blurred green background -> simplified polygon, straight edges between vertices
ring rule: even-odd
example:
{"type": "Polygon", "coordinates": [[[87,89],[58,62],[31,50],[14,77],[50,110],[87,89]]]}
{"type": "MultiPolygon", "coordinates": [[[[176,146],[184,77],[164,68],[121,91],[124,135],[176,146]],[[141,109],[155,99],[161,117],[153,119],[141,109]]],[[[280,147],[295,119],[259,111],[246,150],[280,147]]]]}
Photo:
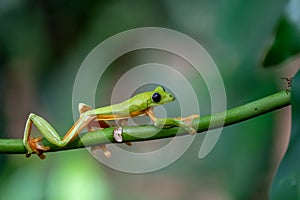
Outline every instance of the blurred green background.
{"type": "MultiPolygon", "coordinates": [[[[74,1],[68,0],[48,1],[0,0],[0,87],[1,94],[0,125],[2,138],[22,138],[25,121],[30,112],[37,113],[47,119],[61,134],[73,124],[72,107],[72,89],[76,73],[85,56],[98,44],[109,37],[128,29],[151,26],[168,28],[184,33],[202,44],[217,64],[224,80],[229,108],[266,96],[288,86],[280,77],[291,77],[296,70],[293,64],[288,64],[284,67],[264,68],[260,64],[278,64],[278,58],[271,55],[266,56],[268,62],[263,62],[264,55],[272,43],[276,31],[282,21],[282,17],[286,11],[287,0],[268,0],[246,1],[239,0],[223,1],[201,1],[197,0],[181,1],[164,0],[160,1],[132,1],[128,0],[110,1],[74,1]]],[[[0,199],[113,199],[147,200],[152,199],[212,199],[216,200],[247,199],[266,199],[274,173],[285,149],[290,129],[289,107],[248,121],[225,128],[217,144],[211,153],[202,160],[198,159],[199,148],[204,138],[203,134],[197,136],[193,144],[183,156],[170,166],[155,172],[144,174],[128,174],[116,171],[105,166],[96,160],[84,149],[46,154],[48,159],[41,161],[35,155],[28,159],[23,155],[0,155],[0,199]]],[[[125,72],[121,61],[113,69],[115,73],[121,74],[125,72]]],[[[281,61],[300,51],[296,49],[286,55],[281,61]]],[[[99,106],[106,104],[108,100],[99,98],[99,106]]],[[[114,73],[107,73],[107,79],[114,78],[114,73]]],[[[281,43],[273,50],[277,54],[281,43]]],[[[191,76],[189,81],[198,82],[191,76]]],[[[204,105],[210,102],[202,101],[204,105]]]]}

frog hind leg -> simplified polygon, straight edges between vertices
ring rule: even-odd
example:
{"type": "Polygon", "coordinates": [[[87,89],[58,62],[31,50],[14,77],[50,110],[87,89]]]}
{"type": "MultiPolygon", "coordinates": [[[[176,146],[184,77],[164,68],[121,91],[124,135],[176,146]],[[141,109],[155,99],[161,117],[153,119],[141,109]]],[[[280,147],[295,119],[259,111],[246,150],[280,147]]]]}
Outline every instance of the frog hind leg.
{"type": "MultiPolygon", "coordinates": [[[[91,151],[93,155],[96,155],[96,153],[99,149],[102,150],[104,155],[108,158],[112,157],[111,156],[111,153],[107,148],[105,144],[101,145],[99,145],[91,147],[91,151]]],[[[96,121],[94,121],[87,125],[88,132],[92,132],[96,130],[91,127],[94,126],[99,127],[101,129],[110,127],[110,125],[105,121],[98,121],[97,123],[93,123],[96,121]]],[[[92,109],[91,107],[83,103],[79,103],[78,108],[80,114],[82,114],[92,109]]]]}

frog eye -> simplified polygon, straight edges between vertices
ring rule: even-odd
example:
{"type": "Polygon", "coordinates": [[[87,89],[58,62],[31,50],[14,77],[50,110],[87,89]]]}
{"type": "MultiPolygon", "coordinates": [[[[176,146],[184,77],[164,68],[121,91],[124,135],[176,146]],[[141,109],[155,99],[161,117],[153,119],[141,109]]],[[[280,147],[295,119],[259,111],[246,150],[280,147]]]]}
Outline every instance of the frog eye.
{"type": "Polygon", "coordinates": [[[161,99],[161,95],[158,93],[154,93],[152,96],[152,98],[153,102],[158,103],[161,99]]]}

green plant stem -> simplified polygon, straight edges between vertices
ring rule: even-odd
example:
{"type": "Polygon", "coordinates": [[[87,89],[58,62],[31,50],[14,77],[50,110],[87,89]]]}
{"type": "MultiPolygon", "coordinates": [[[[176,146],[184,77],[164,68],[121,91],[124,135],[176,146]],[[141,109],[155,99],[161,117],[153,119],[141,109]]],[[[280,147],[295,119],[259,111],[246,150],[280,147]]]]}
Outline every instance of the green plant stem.
{"type": "MultiPolygon", "coordinates": [[[[246,104],[238,107],[233,108],[224,112],[200,117],[201,118],[194,119],[193,124],[194,127],[198,127],[198,133],[211,129],[238,123],[284,107],[290,105],[291,96],[289,90],[285,90],[266,97],[246,104]],[[223,120],[225,115],[225,121],[223,120]]],[[[130,142],[145,141],[166,138],[187,134],[183,129],[176,127],[161,129],[152,125],[145,125],[141,126],[129,126],[123,127],[123,142],[130,142]]],[[[66,147],[61,148],[51,144],[45,140],[42,141],[44,145],[51,147],[50,151],[58,151],[70,149],[83,148],[83,147],[109,143],[117,143],[112,136],[114,128],[107,128],[99,131],[85,133],[70,143],[66,147]]],[[[26,153],[26,149],[24,147],[21,139],[0,139],[0,153],[11,154],[22,154],[26,153]]]]}

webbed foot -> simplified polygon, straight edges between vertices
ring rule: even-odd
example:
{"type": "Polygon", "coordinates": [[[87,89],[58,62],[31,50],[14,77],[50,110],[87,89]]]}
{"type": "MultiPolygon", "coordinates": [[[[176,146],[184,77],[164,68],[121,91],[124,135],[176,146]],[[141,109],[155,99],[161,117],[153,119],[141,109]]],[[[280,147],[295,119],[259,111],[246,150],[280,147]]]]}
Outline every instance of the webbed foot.
{"type": "Polygon", "coordinates": [[[175,127],[175,126],[180,127],[187,131],[189,134],[194,135],[197,131],[197,130],[193,128],[192,123],[194,119],[199,118],[199,115],[195,114],[194,114],[184,118],[157,118],[155,122],[154,123],[155,126],[166,127],[166,128],[175,127]]]}
{"type": "Polygon", "coordinates": [[[28,145],[30,149],[30,152],[29,150],[27,154],[26,152],[26,157],[30,157],[32,153],[33,152],[37,154],[41,159],[45,159],[46,156],[43,153],[51,149],[50,148],[49,146],[45,146],[42,144],[41,143],[42,137],[38,137],[36,138],[30,137],[30,139],[28,141],[28,145]]]}
{"type": "Polygon", "coordinates": [[[91,147],[91,151],[93,155],[97,155],[96,154],[98,150],[102,150],[104,155],[106,156],[104,157],[110,158],[111,156],[111,152],[107,149],[106,145],[99,145],[97,146],[93,146],[91,147]]]}
{"type": "Polygon", "coordinates": [[[197,133],[197,130],[193,128],[193,120],[200,117],[199,115],[195,114],[189,116],[187,117],[178,119],[181,120],[184,125],[184,127],[183,127],[189,134],[193,135],[197,133]]]}

